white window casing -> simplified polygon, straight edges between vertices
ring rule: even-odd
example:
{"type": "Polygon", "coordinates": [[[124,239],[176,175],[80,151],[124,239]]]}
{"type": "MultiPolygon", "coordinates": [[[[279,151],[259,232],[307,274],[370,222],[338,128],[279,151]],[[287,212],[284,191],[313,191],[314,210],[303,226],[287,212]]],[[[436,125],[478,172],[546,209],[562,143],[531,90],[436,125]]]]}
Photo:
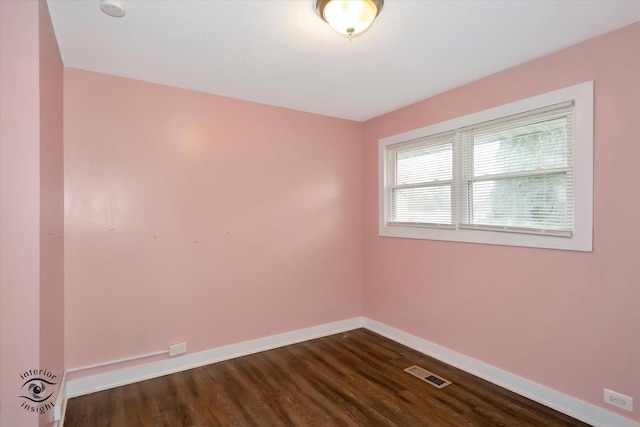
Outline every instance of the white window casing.
{"type": "Polygon", "coordinates": [[[580,84],[436,124],[379,140],[379,236],[438,240],[584,251],[592,251],[593,217],[593,81],[580,84]]]}

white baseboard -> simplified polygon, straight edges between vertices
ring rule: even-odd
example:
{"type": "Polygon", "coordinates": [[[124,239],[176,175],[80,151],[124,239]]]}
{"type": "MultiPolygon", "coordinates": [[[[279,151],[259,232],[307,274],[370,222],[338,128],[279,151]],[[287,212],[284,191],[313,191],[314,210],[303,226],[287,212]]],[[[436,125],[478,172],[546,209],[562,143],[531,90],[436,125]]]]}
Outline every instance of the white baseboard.
{"type": "Polygon", "coordinates": [[[83,395],[170,374],[218,362],[322,337],[363,327],[364,319],[359,317],[271,336],[250,341],[204,351],[150,363],[112,371],[67,381],[66,392],[67,398],[83,395]]]}
{"type": "Polygon", "coordinates": [[[384,324],[364,317],[358,317],[236,344],[146,364],[67,381],[65,385],[65,392],[62,419],[58,427],[62,427],[66,399],[190,369],[309,340],[364,327],[372,331],[411,348],[549,407],[597,427],[640,427],[640,423],[572,397],[451,350],[384,324]]]}
{"type": "Polygon", "coordinates": [[[523,396],[596,427],[640,427],[640,423],[549,388],[474,359],[410,334],[373,320],[364,318],[364,327],[372,331],[420,352],[523,396]]]}

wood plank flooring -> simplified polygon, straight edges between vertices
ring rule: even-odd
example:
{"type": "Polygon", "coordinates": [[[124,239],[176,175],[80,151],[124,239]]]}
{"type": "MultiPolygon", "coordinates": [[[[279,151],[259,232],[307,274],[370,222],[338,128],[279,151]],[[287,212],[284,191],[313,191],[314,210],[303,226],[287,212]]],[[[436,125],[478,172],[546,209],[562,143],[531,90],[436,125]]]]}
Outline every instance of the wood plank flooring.
{"type": "Polygon", "coordinates": [[[352,331],[210,365],[69,400],[64,427],[131,427],[278,426],[391,426],[402,427],[425,426],[510,426],[588,426],[583,423],[415,351],[364,329],[352,331]],[[437,389],[402,370],[416,364],[454,383],[442,389],[437,389]]]}

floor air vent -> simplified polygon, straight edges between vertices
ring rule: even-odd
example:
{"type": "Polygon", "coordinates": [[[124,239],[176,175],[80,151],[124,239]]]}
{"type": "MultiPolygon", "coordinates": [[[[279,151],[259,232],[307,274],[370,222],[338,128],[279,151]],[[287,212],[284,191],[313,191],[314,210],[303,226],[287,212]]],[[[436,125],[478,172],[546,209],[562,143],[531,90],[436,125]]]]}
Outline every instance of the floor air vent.
{"type": "Polygon", "coordinates": [[[418,366],[415,365],[408,368],[404,369],[404,371],[430,384],[439,389],[443,388],[452,383],[418,366]]]}

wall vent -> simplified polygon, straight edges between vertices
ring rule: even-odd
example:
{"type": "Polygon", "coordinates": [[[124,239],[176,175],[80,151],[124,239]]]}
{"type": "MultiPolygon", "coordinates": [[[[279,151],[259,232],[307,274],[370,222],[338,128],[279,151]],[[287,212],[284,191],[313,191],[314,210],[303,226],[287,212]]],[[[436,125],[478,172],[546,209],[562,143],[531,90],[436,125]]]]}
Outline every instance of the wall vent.
{"type": "Polygon", "coordinates": [[[404,369],[404,371],[430,384],[439,389],[443,388],[452,383],[451,382],[422,368],[415,365],[408,368],[404,369]]]}

